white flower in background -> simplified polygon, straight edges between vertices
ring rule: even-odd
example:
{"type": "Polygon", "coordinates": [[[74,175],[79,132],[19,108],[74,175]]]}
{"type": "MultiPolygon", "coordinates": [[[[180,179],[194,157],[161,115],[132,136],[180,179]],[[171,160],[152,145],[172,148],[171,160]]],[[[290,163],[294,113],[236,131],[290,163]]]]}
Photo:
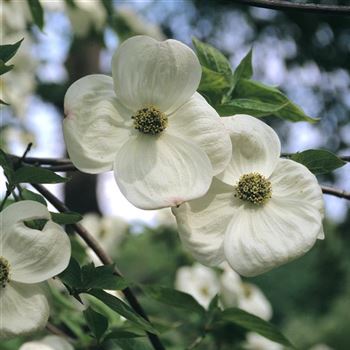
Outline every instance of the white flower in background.
{"type": "Polygon", "coordinates": [[[223,266],[224,270],[220,278],[220,300],[224,308],[237,307],[261,318],[265,320],[270,320],[272,316],[272,308],[270,303],[261,290],[254,284],[243,282],[238,274],[234,271],[225,263],[223,266]]]}
{"type": "Polygon", "coordinates": [[[332,350],[334,349],[326,344],[320,343],[321,344],[316,344],[312,346],[309,350],[332,350]]]}
{"type": "Polygon", "coordinates": [[[66,11],[70,20],[71,24],[73,28],[73,32],[79,37],[85,37],[89,34],[92,29],[98,32],[102,30],[106,22],[107,18],[107,14],[104,7],[100,1],[75,0],[74,2],[75,6],[71,6],[68,4],[66,4],[66,11]]]}
{"type": "MultiPolygon", "coordinates": [[[[23,38],[24,39],[20,47],[14,57],[9,62],[9,64],[13,64],[14,68],[8,73],[2,76],[1,75],[0,90],[0,98],[11,106],[16,117],[24,118],[26,114],[30,98],[34,93],[36,86],[35,72],[38,64],[37,60],[33,56],[30,51],[30,47],[32,43],[26,32],[18,32],[10,35],[6,35],[3,39],[3,44],[13,44],[23,38]]],[[[1,107],[5,109],[9,107],[1,107]]]]}
{"type": "Polygon", "coordinates": [[[191,266],[185,266],[181,267],[177,270],[175,282],[175,288],[179,290],[187,293],[193,296],[204,308],[208,307],[210,302],[215,295],[219,292],[219,281],[215,271],[209,268],[197,263],[196,263],[191,266]]]}
{"type": "Polygon", "coordinates": [[[0,339],[34,332],[42,328],[46,325],[49,315],[49,305],[40,283],[50,279],[64,270],[68,265],[71,253],[70,241],[63,228],[50,220],[50,214],[45,206],[39,203],[27,200],[15,203],[5,208],[0,214],[0,239],[1,243],[0,250],[0,339]],[[41,231],[30,228],[24,223],[36,219],[48,220],[41,231]]]}
{"type": "Polygon", "coordinates": [[[244,349],[251,350],[282,350],[285,348],[280,344],[272,341],[256,333],[250,332],[249,332],[246,337],[247,339],[245,343],[244,344],[244,349]]]}
{"type": "Polygon", "coordinates": [[[52,335],[48,336],[47,336],[40,340],[27,342],[21,345],[22,346],[18,349],[21,350],[74,350],[73,346],[65,339],[61,337],[52,335]]]}
{"type": "Polygon", "coordinates": [[[90,75],[76,81],[67,91],[64,103],[66,117],[63,126],[65,140],[70,158],[79,170],[89,173],[98,173],[113,170],[121,191],[132,204],[143,209],[158,209],[164,207],[176,206],[188,200],[203,196],[207,191],[213,176],[223,171],[231,158],[231,142],[220,117],[197,91],[201,76],[201,67],[197,57],[189,47],[175,40],[159,42],[147,36],[136,36],[124,42],[117,50],[113,57],[112,68],[113,78],[103,75],[90,75]]]}
{"type": "MultiPolygon", "coordinates": [[[[1,25],[1,32],[0,34],[2,39],[4,34],[8,34],[14,32],[20,31],[22,32],[26,30],[27,22],[31,22],[32,19],[29,8],[26,1],[1,1],[0,11],[1,25]]],[[[3,44],[3,40],[1,43],[3,44]]]]}
{"type": "MultiPolygon", "coordinates": [[[[95,237],[106,252],[111,255],[115,255],[121,243],[125,237],[127,233],[128,229],[128,224],[122,218],[109,216],[104,216],[102,217],[94,213],[89,213],[84,215],[83,219],[81,220],[80,224],[86,228],[85,229],[95,237]]],[[[92,250],[91,252],[94,258],[94,262],[100,261],[95,259],[96,255],[92,250]]]]}
{"type": "Polygon", "coordinates": [[[177,220],[180,237],[186,248],[190,250],[196,259],[207,265],[217,265],[224,261],[228,262],[233,269],[244,276],[252,276],[260,274],[303,255],[315,244],[316,240],[324,238],[322,223],[323,213],[323,203],[322,192],[316,178],[305,166],[288,159],[280,159],[280,142],[274,130],[258,119],[245,115],[235,115],[237,116],[222,118],[230,134],[233,152],[232,159],[225,171],[214,179],[208,192],[204,197],[183,204],[173,210],[177,220]]]}
{"type": "Polygon", "coordinates": [[[126,26],[133,35],[146,35],[158,40],[165,40],[166,38],[159,25],[154,24],[149,22],[142,17],[136,12],[132,9],[127,7],[118,7],[117,14],[117,26],[119,21],[124,28],[126,26]]]}

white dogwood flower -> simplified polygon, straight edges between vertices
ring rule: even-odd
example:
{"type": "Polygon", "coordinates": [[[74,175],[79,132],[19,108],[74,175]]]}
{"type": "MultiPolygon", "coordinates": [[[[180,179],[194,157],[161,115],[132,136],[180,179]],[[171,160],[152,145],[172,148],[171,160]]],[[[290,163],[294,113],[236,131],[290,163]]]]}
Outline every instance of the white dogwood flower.
{"type": "Polygon", "coordinates": [[[74,350],[73,346],[65,339],[61,337],[53,335],[49,335],[40,340],[27,342],[21,345],[22,346],[18,349],[21,350],[74,350]]]}
{"type": "Polygon", "coordinates": [[[176,273],[175,288],[183,292],[187,293],[191,295],[205,308],[209,307],[210,302],[215,295],[219,292],[220,286],[218,278],[214,270],[198,263],[196,263],[191,266],[184,266],[179,268],[176,273]]]}
{"type": "Polygon", "coordinates": [[[280,159],[280,142],[274,130],[258,119],[245,115],[237,115],[232,117],[222,118],[230,134],[233,152],[232,159],[225,171],[214,179],[207,194],[201,198],[185,203],[172,210],[176,217],[181,240],[184,244],[202,264],[217,265],[226,260],[236,272],[246,276],[252,276],[260,274],[303,255],[315,244],[316,240],[324,238],[322,225],[323,211],[323,203],[322,192],[316,178],[305,166],[288,159],[280,159]]]}
{"type": "Polygon", "coordinates": [[[105,171],[114,170],[116,180],[121,191],[132,204],[143,209],[154,209],[179,205],[185,201],[200,197],[207,192],[213,176],[223,171],[231,158],[231,144],[229,136],[219,116],[200,94],[196,93],[201,78],[201,67],[197,57],[189,47],[175,40],[168,40],[161,42],[146,36],[136,36],[127,40],[117,49],[112,62],[112,78],[105,75],[90,75],[76,81],[67,91],[64,102],[65,114],[63,129],[69,155],[76,167],[82,171],[89,173],[100,173],[105,171]]]}
{"type": "Polygon", "coordinates": [[[228,263],[224,263],[224,271],[220,277],[220,298],[223,308],[233,307],[237,307],[243,310],[259,317],[265,320],[270,320],[272,316],[272,306],[264,294],[259,287],[253,284],[242,281],[239,275],[229,267],[228,263]]]}
{"type": "Polygon", "coordinates": [[[47,280],[63,271],[68,265],[71,253],[70,241],[63,228],[50,220],[50,213],[43,204],[29,200],[15,203],[5,208],[0,214],[0,297],[0,338],[5,338],[37,331],[46,325],[49,315],[49,305],[40,283],[47,280]],[[44,225],[42,230],[30,228],[32,220],[42,219],[44,225]]]}

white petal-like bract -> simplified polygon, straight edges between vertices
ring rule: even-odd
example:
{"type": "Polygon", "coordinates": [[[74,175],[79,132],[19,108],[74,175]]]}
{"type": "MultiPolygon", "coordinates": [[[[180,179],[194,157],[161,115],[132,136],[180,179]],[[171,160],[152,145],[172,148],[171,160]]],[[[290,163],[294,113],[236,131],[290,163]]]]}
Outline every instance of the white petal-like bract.
{"type": "Polygon", "coordinates": [[[4,289],[0,287],[0,339],[13,337],[19,335],[27,334],[35,332],[45,327],[49,317],[49,307],[47,299],[43,291],[40,286],[35,284],[29,285],[16,282],[9,282],[4,289]]]}
{"type": "Polygon", "coordinates": [[[242,175],[256,172],[268,178],[276,166],[280,155],[281,145],[278,137],[274,130],[262,121],[247,115],[234,115],[236,116],[222,118],[224,124],[230,135],[232,146],[232,157],[231,161],[223,173],[217,176],[223,181],[234,186],[242,175]]]}
{"type": "Polygon", "coordinates": [[[116,181],[119,186],[121,191],[130,202],[141,209],[156,209],[164,207],[168,207],[177,206],[184,202],[204,195],[208,189],[213,175],[210,161],[207,155],[195,144],[171,135],[165,133],[159,136],[140,135],[129,140],[117,154],[114,168],[116,181]],[[152,139],[157,137],[157,141],[152,139]]]}
{"type": "Polygon", "coordinates": [[[124,104],[134,111],[146,106],[153,105],[158,108],[163,112],[169,114],[186,102],[195,92],[198,88],[201,76],[201,67],[197,57],[193,51],[187,46],[178,41],[170,39],[162,42],[147,36],[136,36],[127,40],[119,47],[114,55],[112,63],[112,73],[116,94],[124,104]]]}

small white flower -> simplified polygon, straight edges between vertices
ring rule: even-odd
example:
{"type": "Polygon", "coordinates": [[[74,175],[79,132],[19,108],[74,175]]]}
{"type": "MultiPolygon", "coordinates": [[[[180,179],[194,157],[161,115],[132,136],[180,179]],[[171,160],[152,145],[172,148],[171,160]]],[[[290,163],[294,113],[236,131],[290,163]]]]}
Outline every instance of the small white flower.
{"type": "Polygon", "coordinates": [[[61,337],[53,335],[49,335],[51,336],[47,336],[40,340],[27,342],[23,344],[22,345],[19,349],[20,350],[74,350],[73,346],[65,339],[61,337]]]}
{"type": "Polygon", "coordinates": [[[224,265],[224,271],[220,277],[220,298],[223,308],[237,307],[261,318],[265,320],[270,320],[272,316],[272,308],[270,303],[260,289],[254,284],[243,282],[238,274],[230,268],[226,262],[224,265]]]}
{"type": "Polygon", "coordinates": [[[104,75],[90,75],[76,81],[67,91],[64,102],[65,114],[63,129],[68,152],[74,164],[82,171],[90,173],[100,173],[105,171],[114,170],[116,180],[121,191],[132,204],[143,209],[155,209],[179,205],[185,201],[200,197],[207,192],[213,176],[223,171],[228,163],[232,154],[230,139],[220,117],[197,91],[201,76],[201,67],[197,57],[189,47],[175,40],[168,40],[161,42],[146,36],[137,36],[127,40],[117,49],[112,62],[112,78],[104,75]]]}
{"type": "Polygon", "coordinates": [[[177,270],[175,284],[175,288],[179,290],[187,293],[193,296],[204,308],[208,307],[210,302],[215,295],[219,292],[219,282],[218,278],[216,274],[212,269],[197,263],[191,266],[185,266],[181,267],[177,270]]]}
{"type": "Polygon", "coordinates": [[[86,37],[90,32],[93,28],[96,31],[101,31],[107,19],[107,14],[101,2],[97,1],[75,0],[75,8],[67,4],[66,7],[66,11],[70,20],[71,24],[73,28],[73,32],[79,37],[86,37]]]}
{"type": "Polygon", "coordinates": [[[42,328],[46,325],[49,315],[49,305],[40,284],[63,271],[68,266],[71,250],[69,238],[61,227],[50,220],[50,214],[45,206],[33,201],[22,201],[13,204],[4,209],[0,214],[0,240],[1,244],[0,249],[0,338],[4,338],[34,332],[42,328]],[[48,220],[41,231],[30,228],[24,223],[35,219],[41,219],[48,220]]]}
{"type": "Polygon", "coordinates": [[[244,345],[244,349],[251,350],[283,350],[284,348],[282,345],[272,341],[256,333],[251,332],[247,334],[247,340],[245,344],[244,345]]]}
{"type": "MultiPolygon", "coordinates": [[[[128,229],[128,224],[122,218],[109,216],[104,216],[102,217],[94,213],[89,213],[84,215],[84,216],[80,223],[87,231],[97,239],[100,244],[105,251],[112,256],[116,254],[120,245],[125,237],[128,229]]],[[[93,251],[89,248],[88,253],[92,259],[95,265],[102,265],[99,259],[93,251]]]]}
{"type": "Polygon", "coordinates": [[[203,197],[189,202],[172,209],[177,219],[180,236],[183,243],[201,263],[208,265],[217,265],[226,260],[235,271],[244,276],[252,276],[260,274],[303,255],[315,244],[316,240],[324,238],[322,225],[323,211],[323,203],[322,192],[316,178],[305,166],[288,159],[280,159],[280,142],[274,130],[258,119],[245,115],[238,115],[222,119],[230,133],[233,153],[231,161],[223,173],[213,180],[208,193],[203,197]]]}

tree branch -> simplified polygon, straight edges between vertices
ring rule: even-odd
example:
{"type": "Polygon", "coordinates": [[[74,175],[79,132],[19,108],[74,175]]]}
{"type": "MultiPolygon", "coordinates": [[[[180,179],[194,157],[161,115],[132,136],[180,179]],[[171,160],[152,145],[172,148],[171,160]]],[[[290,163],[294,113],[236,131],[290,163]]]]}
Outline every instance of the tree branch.
{"type": "Polygon", "coordinates": [[[68,339],[69,341],[73,341],[73,339],[67,334],[64,331],[57,327],[53,324],[49,322],[48,322],[46,326],[46,329],[51,333],[58,336],[68,339]]]}
{"type": "Polygon", "coordinates": [[[350,192],[346,192],[345,190],[341,190],[334,188],[326,186],[321,186],[322,190],[323,193],[326,194],[335,196],[341,198],[345,199],[350,200],[350,192]]]}
{"type": "Polygon", "coordinates": [[[9,158],[15,161],[21,161],[28,164],[39,165],[65,165],[69,164],[71,165],[72,163],[70,159],[62,158],[45,158],[29,157],[25,157],[25,158],[10,154],[7,154],[9,158]]]}
{"type": "MultiPolygon", "coordinates": [[[[72,225],[77,233],[85,242],[96,254],[99,258],[103,264],[108,265],[113,264],[113,261],[103,249],[94,237],[90,235],[88,231],[80,224],[74,224],[72,225]]],[[[60,212],[69,212],[70,210],[56,197],[42,185],[38,184],[30,184],[40,193],[60,212]]],[[[133,309],[141,316],[148,321],[149,320],[145,312],[130,288],[126,288],[122,291],[125,297],[133,309]]],[[[157,335],[147,332],[147,335],[155,350],[160,350],[166,350],[165,349],[157,335]]],[[[115,267],[115,271],[117,275],[122,276],[121,272],[115,267]]]]}
{"type": "Polygon", "coordinates": [[[346,16],[350,15],[350,6],[331,5],[310,3],[298,3],[280,0],[232,0],[235,2],[240,3],[246,5],[277,10],[283,10],[281,11],[289,10],[319,14],[328,15],[341,15],[346,16]]]}

